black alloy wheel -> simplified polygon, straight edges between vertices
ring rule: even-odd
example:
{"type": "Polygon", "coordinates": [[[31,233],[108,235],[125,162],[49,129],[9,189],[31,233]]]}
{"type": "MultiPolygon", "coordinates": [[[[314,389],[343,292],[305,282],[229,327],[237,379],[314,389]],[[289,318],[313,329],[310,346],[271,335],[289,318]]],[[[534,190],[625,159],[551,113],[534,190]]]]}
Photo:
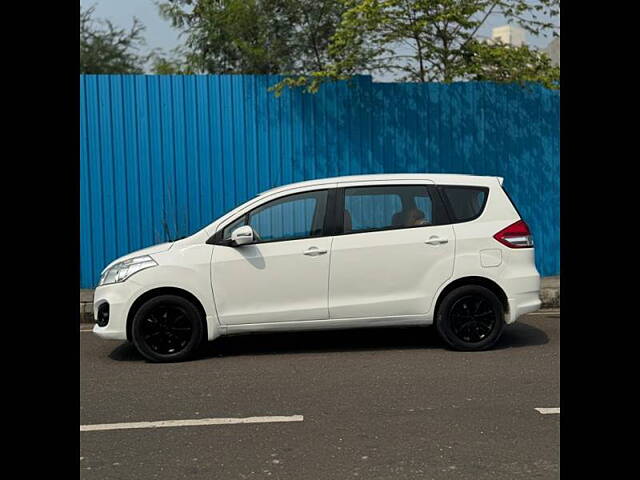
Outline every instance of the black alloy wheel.
{"type": "Polygon", "coordinates": [[[157,306],[152,310],[147,312],[141,326],[141,331],[144,342],[155,352],[162,355],[166,355],[178,353],[186,347],[193,334],[193,329],[191,324],[187,317],[187,313],[179,306],[167,304],[162,304],[157,306]]]}
{"type": "Polygon", "coordinates": [[[144,303],[135,314],[132,326],[132,334],[134,345],[145,358],[155,362],[166,362],[183,360],[190,356],[201,343],[203,332],[201,315],[197,308],[189,301],[183,297],[172,295],[163,295],[153,298],[144,303]]]}
{"type": "Polygon", "coordinates": [[[495,344],[501,335],[504,328],[504,308],[502,303],[492,291],[479,285],[466,285],[453,290],[443,299],[436,316],[436,326],[440,335],[450,347],[459,350],[473,351],[489,349],[495,344]]]}
{"type": "Polygon", "coordinates": [[[491,304],[484,296],[477,294],[470,294],[457,299],[451,308],[449,313],[453,333],[460,339],[466,342],[473,343],[477,343],[488,337],[496,324],[496,313],[491,304]]]}

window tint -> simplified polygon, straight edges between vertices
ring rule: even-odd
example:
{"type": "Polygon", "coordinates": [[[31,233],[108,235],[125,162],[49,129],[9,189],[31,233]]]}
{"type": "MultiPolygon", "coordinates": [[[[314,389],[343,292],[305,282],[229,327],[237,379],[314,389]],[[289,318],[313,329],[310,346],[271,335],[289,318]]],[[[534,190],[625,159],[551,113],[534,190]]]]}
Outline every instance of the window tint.
{"type": "Polygon", "coordinates": [[[419,186],[408,185],[404,186],[364,187],[345,188],[345,207],[343,228],[345,233],[354,232],[430,225],[434,224],[432,202],[426,186],[419,186]]]}
{"type": "Polygon", "coordinates": [[[453,214],[455,221],[459,222],[471,220],[479,216],[483,211],[487,198],[488,192],[488,188],[484,187],[471,187],[449,186],[443,186],[442,190],[447,198],[453,214]]]}
{"type": "MultiPolygon", "coordinates": [[[[248,216],[248,224],[255,230],[257,241],[276,241],[322,235],[326,208],[327,191],[323,190],[286,196],[263,205],[250,212],[248,216]]],[[[225,228],[223,234],[224,239],[230,238],[233,230],[245,224],[246,215],[225,228]]]]}

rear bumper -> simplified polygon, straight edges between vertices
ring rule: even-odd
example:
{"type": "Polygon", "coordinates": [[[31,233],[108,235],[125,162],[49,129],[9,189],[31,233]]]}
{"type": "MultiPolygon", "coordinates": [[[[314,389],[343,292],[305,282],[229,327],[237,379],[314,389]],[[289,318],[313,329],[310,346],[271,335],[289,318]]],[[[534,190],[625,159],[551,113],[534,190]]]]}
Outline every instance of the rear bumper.
{"type": "Polygon", "coordinates": [[[539,292],[533,292],[519,295],[513,298],[508,298],[509,308],[509,314],[505,319],[506,323],[510,324],[514,322],[523,315],[540,309],[541,305],[541,301],[539,297],[539,292]]]}
{"type": "Polygon", "coordinates": [[[508,294],[509,313],[505,318],[506,323],[510,324],[514,322],[523,315],[537,310],[541,308],[540,289],[540,275],[536,274],[515,279],[511,279],[510,284],[511,288],[508,294]]]}

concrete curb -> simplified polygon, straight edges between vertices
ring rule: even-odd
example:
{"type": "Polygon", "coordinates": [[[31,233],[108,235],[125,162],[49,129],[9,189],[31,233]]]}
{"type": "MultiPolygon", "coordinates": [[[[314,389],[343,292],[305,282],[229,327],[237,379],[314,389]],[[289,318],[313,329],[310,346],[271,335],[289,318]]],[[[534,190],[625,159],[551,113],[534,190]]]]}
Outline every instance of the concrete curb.
{"type": "Polygon", "coordinates": [[[542,308],[560,308],[560,276],[553,276],[549,277],[543,277],[541,283],[540,297],[542,301],[542,308]]]}
{"type": "MultiPolygon", "coordinates": [[[[543,277],[541,283],[541,289],[540,294],[543,309],[555,309],[560,308],[560,276],[553,276],[551,277],[543,277]]],[[[94,289],[80,289],[80,323],[93,323],[93,301],[94,289]]]]}
{"type": "Polygon", "coordinates": [[[94,289],[80,289],[80,323],[93,323],[93,305],[94,289]]]}

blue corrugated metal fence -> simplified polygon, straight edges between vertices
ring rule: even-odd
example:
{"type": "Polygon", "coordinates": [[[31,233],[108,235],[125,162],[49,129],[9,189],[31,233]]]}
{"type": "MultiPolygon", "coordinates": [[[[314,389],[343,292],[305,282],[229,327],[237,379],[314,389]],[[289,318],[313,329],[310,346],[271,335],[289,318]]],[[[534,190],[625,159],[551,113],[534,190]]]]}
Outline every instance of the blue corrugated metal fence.
{"type": "Polygon", "coordinates": [[[323,86],[316,95],[287,90],[279,99],[266,90],[280,79],[276,76],[214,75],[200,76],[80,75],[80,140],[81,288],[94,286],[104,265],[121,255],[175,237],[193,233],[236,205],[268,188],[301,180],[362,173],[439,172],[504,176],[505,186],[536,235],[538,268],[543,275],[559,274],[559,93],[536,86],[523,87],[488,83],[422,84],[373,83],[369,76],[323,86]]]}

